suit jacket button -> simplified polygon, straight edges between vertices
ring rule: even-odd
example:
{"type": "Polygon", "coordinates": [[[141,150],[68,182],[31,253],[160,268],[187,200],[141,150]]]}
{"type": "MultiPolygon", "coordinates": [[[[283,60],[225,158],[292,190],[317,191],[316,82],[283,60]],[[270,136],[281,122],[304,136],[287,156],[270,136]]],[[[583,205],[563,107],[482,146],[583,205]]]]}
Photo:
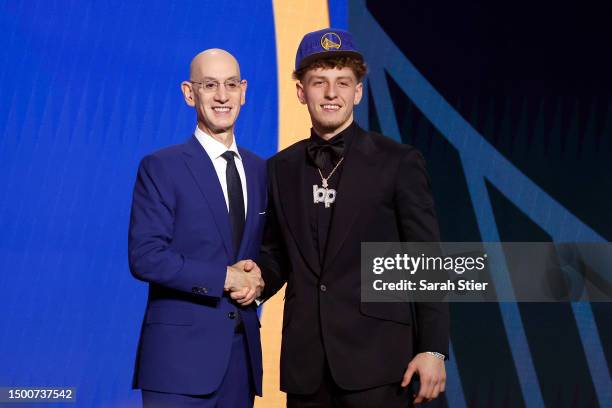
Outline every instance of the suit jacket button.
{"type": "Polygon", "coordinates": [[[233,311],[228,313],[228,317],[231,319],[235,319],[236,315],[237,314],[233,311]]]}
{"type": "Polygon", "coordinates": [[[325,292],[327,289],[326,285],[322,284],[320,286],[320,290],[323,292],[325,292]]]}

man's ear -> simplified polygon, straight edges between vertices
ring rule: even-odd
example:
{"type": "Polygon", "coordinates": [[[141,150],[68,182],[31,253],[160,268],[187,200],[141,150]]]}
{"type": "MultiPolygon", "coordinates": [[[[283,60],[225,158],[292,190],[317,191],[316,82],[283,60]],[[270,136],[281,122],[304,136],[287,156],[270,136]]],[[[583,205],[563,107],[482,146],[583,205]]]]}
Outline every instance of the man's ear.
{"type": "Polygon", "coordinates": [[[304,89],[302,84],[300,80],[296,83],[296,87],[297,97],[301,104],[306,104],[304,89]]]}
{"type": "Polygon", "coordinates": [[[240,84],[241,88],[241,105],[244,105],[246,101],[247,82],[247,81],[243,79],[240,84]]]}
{"type": "Polygon", "coordinates": [[[195,107],[194,92],[192,85],[192,83],[188,81],[183,81],[181,84],[181,90],[184,96],[185,101],[188,106],[195,107]]]}
{"type": "Polygon", "coordinates": [[[361,82],[359,82],[356,86],[355,90],[354,105],[358,105],[360,102],[362,98],[363,94],[363,83],[361,82]]]}

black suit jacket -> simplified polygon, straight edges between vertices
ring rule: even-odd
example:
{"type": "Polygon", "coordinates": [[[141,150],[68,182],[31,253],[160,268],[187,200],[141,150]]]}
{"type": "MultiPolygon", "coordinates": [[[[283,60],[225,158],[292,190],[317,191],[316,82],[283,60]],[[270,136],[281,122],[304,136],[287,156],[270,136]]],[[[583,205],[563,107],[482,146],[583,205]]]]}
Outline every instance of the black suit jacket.
{"type": "Polygon", "coordinates": [[[379,134],[367,132],[356,126],[351,146],[345,157],[327,243],[326,256],[322,266],[313,243],[308,214],[312,201],[305,182],[307,140],[303,140],[280,152],[268,161],[269,199],[267,222],[261,254],[258,260],[266,284],[263,297],[268,299],[287,282],[285,298],[281,358],[281,389],[286,392],[304,394],[315,392],[321,383],[326,357],[335,382],[345,390],[358,390],[400,381],[412,357],[420,351],[436,351],[448,355],[449,317],[447,305],[432,303],[360,303],[360,242],[418,241],[438,242],[439,234],[429,180],[422,155],[413,147],[400,144],[379,134]]]}

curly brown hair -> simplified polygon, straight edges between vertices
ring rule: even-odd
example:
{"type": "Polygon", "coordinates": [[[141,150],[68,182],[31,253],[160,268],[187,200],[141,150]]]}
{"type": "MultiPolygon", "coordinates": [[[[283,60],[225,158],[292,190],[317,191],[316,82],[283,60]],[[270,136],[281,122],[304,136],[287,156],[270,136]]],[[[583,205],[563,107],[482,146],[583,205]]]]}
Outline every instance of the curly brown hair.
{"type": "Polygon", "coordinates": [[[307,71],[320,68],[327,69],[335,69],[333,68],[341,69],[346,67],[351,68],[357,79],[357,82],[361,82],[367,73],[367,66],[362,59],[348,56],[344,56],[342,57],[324,58],[318,59],[300,69],[293,72],[293,79],[301,81],[305,75],[307,71]]]}

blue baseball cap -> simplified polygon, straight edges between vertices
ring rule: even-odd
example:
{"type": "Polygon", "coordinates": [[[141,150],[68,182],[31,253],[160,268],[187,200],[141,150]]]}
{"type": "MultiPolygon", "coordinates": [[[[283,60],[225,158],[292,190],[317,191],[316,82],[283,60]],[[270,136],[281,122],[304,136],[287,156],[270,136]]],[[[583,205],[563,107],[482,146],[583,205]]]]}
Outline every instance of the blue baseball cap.
{"type": "Polygon", "coordinates": [[[325,58],[330,58],[344,56],[350,56],[364,60],[363,56],[356,48],[353,42],[353,38],[351,33],[344,30],[332,28],[325,29],[309,33],[304,36],[299,46],[296,54],[295,69],[296,71],[306,66],[316,59],[325,58]]]}

